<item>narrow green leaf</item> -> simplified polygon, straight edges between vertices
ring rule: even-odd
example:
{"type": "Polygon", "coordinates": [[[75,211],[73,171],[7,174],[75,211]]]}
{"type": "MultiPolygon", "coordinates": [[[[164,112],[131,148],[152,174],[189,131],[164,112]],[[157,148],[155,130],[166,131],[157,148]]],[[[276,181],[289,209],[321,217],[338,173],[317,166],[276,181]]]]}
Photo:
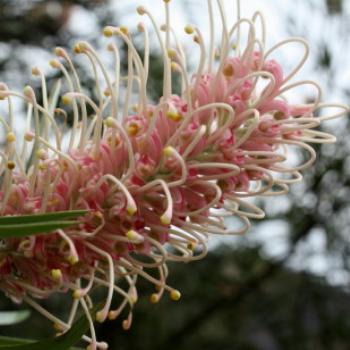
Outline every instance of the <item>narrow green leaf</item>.
{"type": "Polygon", "coordinates": [[[20,237],[37,234],[49,233],[54,230],[66,228],[75,224],[76,224],[76,221],[51,221],[47,222],[36,223],[24,224],[18,224],[4,225],[0,225],[0,239],[3,238],[20,237]]]}
{"type": "Polygon", "coordinates": [[[1,311],[0,314],[0,326],[6,325],[10,325],[14,324],[19,323],[27,319],[30,315],[30,311],[28,310],[21,310],[17,311],[1,311]]]}
{"type": "Polygon", "coordinates": [[[70,219],[85,215],[87,212],[87,210],[73,210],[71,211],[62,211],[42,214],[22,215],[10,216],[6,216],[0,217],[0,225],[21,224],[36,223],[52,221],[56,221],[66,219],[70,219]]]}
{"type": "MultiPolygon", "coordinates": [[[[29,342],[18,344],[19,340],[15,339],[16,345],[14,342],[3,345],[2,346],[0,342],[0,349],[3,350],[64,350],[71,349],[81,338],[87,331],[89,327],[89,322],[84,314],[80,319],[77,320],[74,325],[69,331],[58,337],[36,342],[29,343],[29,342]]],[[[90,311],[93,316],[101,305],[99,303],[90,311]]]]}
{"type": "MultiPolygon", "coordinates": [[[[15,338],[3,336],[0,336],[0,349],[12,349],[16,350],[16,348],[15,346],[27,344],[31,344],[36,342],[37,341],[27,339],[19,338],[15,338]]],[[[83,350],[85,349],[74,347],[70,347],[69,350],[83,350]]]]}
{"type": "Polygon", "coordinates": [[[20,338],[16,338],[4,336],[0,336],[0,349],[4,346],[9,346],[17,345],[26,344],[34,342],[33,340],[24,339],[20,338]]]}

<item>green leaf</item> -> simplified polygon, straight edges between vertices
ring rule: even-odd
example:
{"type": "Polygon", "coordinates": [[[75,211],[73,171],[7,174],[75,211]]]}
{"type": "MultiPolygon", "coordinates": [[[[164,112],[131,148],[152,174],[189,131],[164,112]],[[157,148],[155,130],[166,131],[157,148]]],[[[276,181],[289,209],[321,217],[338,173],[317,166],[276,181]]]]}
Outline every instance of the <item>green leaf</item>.
{"type": "Polygon", "coordinates": [[[42,214],[22,215],[10,216],[6,216],[0,217],[0,226],[3,225],[18,224],[37,223],[51,221],[56,221],[66,219],[70,219],[85,215],[89,211],[85,210],[74,210],[70,211],[62,211],[42,214]]]}
{"type": "Polygon", "coordinates": [[[9,337],[5,336],[0,336],[0,349],[4,346],[9,346],[17,345],[26,344],[34,342],[33,340],[24,339],[18,338],[9,337]]]}
{"type": "MultiPolygon", "coordinates": [[[[16,350],[16,346],[18,345],[31,344],[35,342],[34,340],[25,339],[8,337],[4,336],[0,336],[0,349],[4,349],[9,348],[7,349],[12,349],[16,350]]],[[[74,347],[70,347],[69,350],[83,350],[85,349],[74,347]]]]}
{"type": "Polygon", "coordinates": [[[22,310],[18,311],[1,311],[0,314],[0,326],[16,324],[21,322],[27,319],[30,315],[30,311],[28,310],[22,310]]]}
{"type": "MultiPolygon", "coordinates": [[[[76,348],[72,348],[81,338],[87,331],[89,327],[89,322],[84,314],[80,319],[77,320],[72,328],[61,336],[41,341],[31,342],[27,340],[17,339],[12,340],[11,338],[5,337],[6,338],[0,337],[0,349],[3,350],[68,350],[66,349],[75,350],[79,350],[76,348]],[[1,342],[3,338],[4,342],[1,342]]],[[[99,304],[89,311],[93,316],[101,305],[99,304]]]]}
{"type": "Polygon", "coordinates": [[[54,230],[66,228],[75,224],[76,224],[76,221],[51,221],[47,222],[36,223],[26,224],[18,224],[4,225],[0,225],[0,239],[3,238],[20,237],[37,234],[49,233],[54,230]]]}
{"type": "Polygon", "coordinates": [[[7,216],[0,217],[0,238],[21,237],[36,234],[48,233],[55,230],[66,228],[77,223],[74,219],[85,214],[89,211],[85,210],[73,210],[71,211],[63,211],[50,213],[29,215],[7,216]]]}

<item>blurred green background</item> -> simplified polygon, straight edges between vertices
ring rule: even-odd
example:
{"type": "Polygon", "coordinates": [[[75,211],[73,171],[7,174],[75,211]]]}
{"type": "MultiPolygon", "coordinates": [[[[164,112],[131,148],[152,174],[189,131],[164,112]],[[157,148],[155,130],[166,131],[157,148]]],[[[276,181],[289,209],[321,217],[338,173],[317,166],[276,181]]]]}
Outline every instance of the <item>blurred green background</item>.
{"type": "MultiPolygon", "coordinates": [[[[177,303],[168,300],[166,295],[157,306],[149,303],[150,287],[145,281],[139,284],[141,299],[136,308],[132,329],[126,332],[121,329],[121,318],[98,327],[99,339],[109,342],[111,349],[154,350],[171,349],[260,350],[334,350],[350,349],[350,303],[349,288],[350,274],[349,263],[350,185],[349,126],[348,119],[325,124],[325,129],[334,132],[338,138],[338,144],[318,147],[318,162],[305,176],[303,184],[294,187],[288,196],[258,201],[268,214],[264,222],[255,222],[252,230],[244,237],[212,240],[209,256],[201,261],[189,264],[171,264],[169,283],[182,291],[183,298],[177,303]]],[[[55,45],[71,47],[77,39],[89,40],[98,47],[106,45],[99,35],[104,24],[137,24],[133,19],[135,7],[140,4],[154,4],[156,0],[79,0],[46,1],[36,0],[0,0],[0,80],[17,89],[29,82],[35,86],[38,82],[29,80],[31,65],[46,66],[55,45]]],[[[305,79],[311,78],[320,81],[325,90],[325,98],[349,103],[350,89],[350,5],[348,0],[259,0],[249,2],[249,7],[268,8],[267,20],[272,39],[280,40],[289,35],[300,35],[308,38],[313,53],[305,71],[305,79]]],[[[52,325],[34,312],[29,320],[17,326],[0,327],[0,334],[40,339],[53,334],[52,325]]],[[[183,21],[202,23],[203,1],[172,0],[173,11],[183,14],[183,21]]],[[[162,65],[153,64],[152,69],[149,96],[157,98],[161,87],[162,65]]],[[[42,302],[48,307],[59,312],[69,300],[55,295],[51,300],[42,302]]],[[[0,310],[22,309],[0,294],[0,310]]],[[[302,101],[312,100],[313,96],[306,92],[300,92],[302,101]]],[[[49,80],[58,77],[51,70],[48,74],[49,80]]],[[[92,83],[87,76],[84,82],[88,88],[92,83]]]]}

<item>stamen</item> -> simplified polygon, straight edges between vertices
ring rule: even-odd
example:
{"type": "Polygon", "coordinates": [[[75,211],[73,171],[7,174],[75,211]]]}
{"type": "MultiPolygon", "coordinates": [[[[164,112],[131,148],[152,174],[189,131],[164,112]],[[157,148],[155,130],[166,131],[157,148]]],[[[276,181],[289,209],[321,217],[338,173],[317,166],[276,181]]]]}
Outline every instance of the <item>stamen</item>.
{"type": "Polygon", "coordinates": [[[75,247],[74,243],[63,230],[60,229],[56,231],[58,232],[58,233],[68,246],[70,251],[70,255],[66,257],[67,261],[72,265],[74,265],[79,261],[79,257],[75,247]]]}
{"type": "Polygon", "coordinates": [[[187,167],[185,161],[175,148],[169,146],[165,148],[164,148],[163,152],[166,157],[170,157],[174,156],[177,159],[181,166],[181,177],[179,180],[171,181],[173,182],[168,182],[167,185],[169,188],[176,187],[180,186],[185,183],[186,180],[188,175],[187,167]]]}
{"type": "Polygon", "coordinates": [[[164,67],[163,92],[163,97],[166,101],[167,100],[171,94],[171,70],[170,63],[169,59],[167,55],[167,48],[164,44],[159,31],[155,20],[151,13],[144,7],[141,6],[137,8],[137,12],[141,15],[147,15],[149,18],[151,22],[155,32],[162,52],[163,58],[164,67]]]}
{"type": "MultiPolygon", "coordinates": [[[[77,89],[77,90],[80,94],[82,91],[79,77],[71,59],[67,52],[62,48],[58,47],[54,50],[56,55],[65,59],[73,74],[73,75],[77,89]]],[[[81,133],[80,150],[82,150],[85,145],[87,140],[86,140],[87,118],[87,110],[84,99],[80,99],[80,105],[82,113],[82,129],[81,133]]]]}
{"type": "Polygon", "coordinates": [[[98,183],[97,186],[101,186],[102,184],[105,180],[109,180],[118,186],[124,194],[126,198],[127,202],[127,206],[126,210],[128,214],[128,215],[133,216],[137,211],[137,207],[136,203],[134,199],[128,190],[122,182],[112,175],[107,174],[102,177],[98,183]]]}
{"type": "Polygon", "coordinates": [[[198,130],[190,143],[186,148],[182,154],[183,159],[186,159],[194,149],[207,131],[207,127],[204,125],[203,125],[199,127],[198,130]]]}
{"type": "Polygon", "coordinates": [[[101,323],[105,321],[108,315],[112,301],[114,284],[115,277],[114,270],[114,264],[112,259],[110,255],[101,249],[87,242],[86,241],[85,245],[92,250],[96,252],[102,256],[106,259],[108,263],[109,277],[109,281],[108,294],[106,302],[104,307],[98,312],[97,311],[96,317],[97,321],[101,323]]]}

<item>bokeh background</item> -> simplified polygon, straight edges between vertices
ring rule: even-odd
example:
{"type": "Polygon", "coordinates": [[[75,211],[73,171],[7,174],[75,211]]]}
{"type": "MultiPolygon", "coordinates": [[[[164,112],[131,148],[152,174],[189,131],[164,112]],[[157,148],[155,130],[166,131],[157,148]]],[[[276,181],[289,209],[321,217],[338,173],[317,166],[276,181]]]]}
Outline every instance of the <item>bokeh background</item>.
{"type": "MultiPolygon", "coordinates": [[[[347,117],[322,126],[337,135],[338,144],[318,147],[318,162],[305,176],[303,183],[293,187],[290,195],[258,201],[267,213],[267,218],[260,222],[255,222],[252,230],[243,237],[228,237],[212,240],[208,257],[204,260],[186,265],[171,264],[169,282],[182,291],[183,297],[177,304],[165,298],[157,305],[151,305],[148,296],[153,292],[147,283],[140,283],[141,299],[136,308],[132,329],[126,332],[122,330],[121,319],[98,326],[99,339],[109,341],[110,349],[127,350],[199,349],[204,350],[304,350],[346,350],[350,348],[350,297],[349,293],[350,271],[350,128],[347,117]]],[[[136,6],[141,4],[151,8],[160,24],[164,21],[161,0],[0,0],[0,79],[16,90],[28,83],[38,87],[38,82],[31,78],[31,66],[36,65],[42,67],[50,80],[57,78],[57,72],[50,69],[48,64],[55,46],[72,47],[77,40],[88,40],[101,49],[107,44],[101,36],[101,28],[108,24],[125,25],[134,31],[139,20],[135,12],[136,6]]],[[[350,0],[242,0],[243,15],[249,16],[256,8],[264,11],[268,28],[268,43],[273,44],[289,36],[302,36],[310,42],[311,56],[299,78],[317,80],[323,88],[325,100],[350,103],[350,0]]],[[[172,0],[171,21],[176,30],[183,32],[183,25],[195,22],[206,34],[207,18],[204,0],[172,0]]],[[[34,312],[28,322],[16,326],[0,327],[0,334],[40,339],[54,334],[51,324],[34,312]]],[[[154,42],[149,96],[156,99],[161,88],[162,66],[157,64],[158,52],[154,42]]],[[[285,49],[280,54],[286,68],[298,58],[295,49],[285,49]]],[[[44,304],[59,311],[68,300],[61,296],[55,296],[44,304]]],[[[10,310],[24,307],[11,304],[4,295],[0,295],[0,310],[10,310]]],[[[311,102],[314,97],[312,91],[302,90],[292,97],[311,102]]],[[[234,19],[233,0],[223,0],[228,6],[227,17],[234,19]]],[[[192,44],[184,34],[181,40],[193,59],[192,44]]],[[[21,106],[17,106],[18,126],[22,123],[21,106]]],[[[84,83],[88,88],[92,83],[87,73],[84,83]]],[[[141,50],[142,42],[136,35],[136,40],[141,50]]]]}

